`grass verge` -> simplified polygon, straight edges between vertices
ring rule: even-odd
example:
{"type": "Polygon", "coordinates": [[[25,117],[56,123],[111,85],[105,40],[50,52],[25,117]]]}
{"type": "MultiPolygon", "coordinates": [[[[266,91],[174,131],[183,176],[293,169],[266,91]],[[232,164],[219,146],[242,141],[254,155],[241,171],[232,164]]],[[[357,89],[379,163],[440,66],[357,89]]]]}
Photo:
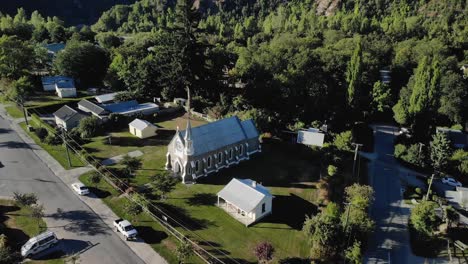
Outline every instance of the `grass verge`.
{"type": "Polygon", "coordinates": [[[23,112],[18,106],[14,105],[8,105],[10,106],[6,106],[5,109],[12,118],[23,118],[24,116],[23,112]]]}
{"type": "Polygon", "coordinates": [[[37,144],[41,147],[46,151],[66,169],[72,169],[72,168],[84,166],[83,162],[81,160],[73,151],[69,151],[72,166],[69,166],[66,154],[66,148],[62,145],[48,145],[44,143],[39,139],[35,133],[29,132],[25,122],[19,124],[22,128],[35,142],[37,144]]]}

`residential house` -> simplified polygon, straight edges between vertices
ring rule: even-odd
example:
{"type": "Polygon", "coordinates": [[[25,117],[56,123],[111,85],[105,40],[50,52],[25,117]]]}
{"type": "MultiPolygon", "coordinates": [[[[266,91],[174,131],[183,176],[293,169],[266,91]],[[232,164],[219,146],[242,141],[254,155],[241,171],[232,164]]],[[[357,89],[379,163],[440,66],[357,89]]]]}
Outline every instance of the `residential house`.
{"type": "Polygon", "coordinates": [[[129,123],[129,129],[130,133],[142,139],[145,138],[151,137],[155,135],[156,135],[157,127],[151,123],[145,120],[137,119],[136,119],[129,123]]]}
{"type": "Polygon", "coordinates": [[[235,116],[197,127],[192,128],[188,119],[186,131],[180,131],[177,129],[176,133],[168,146],[166,168],[181,176],[183,182],[190,182],[194,181],[198,178],[231,166],[235,165],[244,160],[248,160],[251,155],[257,152],[261,152],[261,146],[259,140],[259,134],[252,120],[241,121],[235,116]]]}
{"type": "Polygon", "coordinates": [[[78,126],[80,120],[87,116],[86,115],[77,111],[70,107],[66,105],[64,105],[58,110],[53,114],[55,118],[56,125],[66,130],[67,131],[73,129],[73,128],[78,126]]]}
{"type": "Polygon", "coordinates": [[[437,134],[438,133],[442,133],[446,134],[452,145],[456,148],[460,149],[467,148],[468,146],[468,134],[465,133],[460,130],[446,128],[438,127],[436,129],[437,134]]]}
{"type": "Polygon", "coordinates": [[[218,194],[218,199],[217,206],[223,209],[236,219],[247,226],[248,226],[258,221],[262,218],[272,213],[272,207],[273,197],[267,188],[256,182],[250,179],[239,179],[233,178],[218,194]]]}
{"type": "Polygon", "coordinates": [[[73,82],[73,79],[69,77],[63,76],[45,76],[41,78],[44,92],[45,91],[56,91],[56,83],[59,82],[73,82]]]}
{"type": "Polygon", "coordinates": [[[114,101],[115,97],[118,93],[106,93],[108,94],[103,94],[95,97],[95,100],[99,103],[109,103],[114,101]]]}
{"type": "Polygon", "coordinates": [[[61,98],[66,98],[75,97],[77,96],[77,92],[73,80],[60,80],[55,83],[56,91],[57,95],[61,98]]]}
{"type": "Polygon", "coordinates": [[[45,49],[46,47],[48,55],[50,58],[54,58],[58,53],[59,52],[65,49],[65,43],[52,43],[48,44],[45,44],[44,47],[45,49]]]}
{"type": "Polygon", "coordinates": [[[109,112],[100,105],[92,102],[86,99],[84,99],[78,102],[78,108],[83,111],[86,112],[90,113],[95,116],[102,120],[106,119],[109,113],[109,112]]]}

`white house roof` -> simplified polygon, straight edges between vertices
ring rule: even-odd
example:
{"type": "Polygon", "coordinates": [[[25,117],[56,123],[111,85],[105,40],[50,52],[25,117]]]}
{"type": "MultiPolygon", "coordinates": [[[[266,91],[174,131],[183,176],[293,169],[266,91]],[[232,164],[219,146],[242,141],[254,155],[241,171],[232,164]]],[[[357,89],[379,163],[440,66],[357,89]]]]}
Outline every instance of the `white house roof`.
{"type": "Polygon", "coordinates": [[[137,119],[136,119],[129,123],[129,125],[139,130],[143,130],[148,127],[156,127],[153,124],[145,120],[137,119]]]}
{"type": "Polygon", "coordinates": [[[325,134],[322,133],[317,130],[309,130],[305,131],[305,130],[298,131],[297,142],[297,143],[302,144],[322,147],[323,146],[325,134]]]}
{"type": "Polygon", "coordinates": [[[96,101],[100,103],[104,103],[108,102],[113,101],[115,97],[118,93],[117,92],[115,93],[109,93],[100,95],[95,97],[96,101]]]}
{"type": "MultiPolygon", "coordinates": [[[[217,150],[222,148],[239,142],[245,140],[259,137],[258,132],[252,120],[240,121],[238,117],[234,116],[196,127],[191,128],[191,137],[193,144],[194,156],[217,150]]],[[[185,138],[185,131],[181,131],[181,138],[185,138]]]]}
{"type": "Polygon", "coordinates": [[[230,203],[231,203],[238,207],[246,212],[250,212],[259,205],[259,204],[265,197],[272,196],[268,189],[261,185],[250,179],[239,179],[233,178],[217,195],[230,203]]]}

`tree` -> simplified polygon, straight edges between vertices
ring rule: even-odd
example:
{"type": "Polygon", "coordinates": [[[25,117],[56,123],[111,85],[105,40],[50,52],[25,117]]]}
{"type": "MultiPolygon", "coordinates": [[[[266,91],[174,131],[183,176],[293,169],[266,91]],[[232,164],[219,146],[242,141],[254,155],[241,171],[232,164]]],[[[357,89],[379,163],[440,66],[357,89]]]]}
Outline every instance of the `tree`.
{"type": "Polygon", "coordinates": [[[346,81],[348,85],[347,94],[347,101],[350,106],[355,106],[357,102],[356,103],[356,89],[358,89],[360,84],[359,81],[361,79],[362,65],[362,49],[361,38],[359,37],[351,59],[348,64],[346,72],[346,81]]]}
{"type": "Polygon", "coordinates": [[[127,175],[132,175],[134,172],[142,167],[142,162],[140,158],[136,157],[132,157],[127,154],[122,159],[121,164],[125,166],[125,171],[127,175]]]}
{"type": "Polygon", "coordinates": [[[442,133],[439,132],[439,133],[434,134],[433,139],[430,143],[430,156],[432,163],[433,168],[436,170],[440,170],[444,168],[447,164],[448,163],[448,159],[451,157],[452,151],[449,139],[448,139],[446,134],[442,133]]]}
{"type": "Polygon", "coordinates": [[[335,136],[335,138],[333,144],[337,149],[344,151],[352,151],[352,142],[353,138],[352,133],[351,131],[345,131],[335,136]]]}
{"type": "Polygon", "coordinates": [[[84,139],[94,137],[97,133],[99,129],[99,122],[98,118],[94,116],[90,116],[82,119],[79,121],[78,130],[80,133],[81,138],[84,139]]]}
{"type": "Polygon", "coordinates": [[[333,177],[338,172],[338,168],[337,167],[333,165],[329,165],[327,168],[327,174],[331,177],[333,177]]]}
{"type": "Polygon", "coordinates": [[[161,198],[164,199],[166,194],[172,191],[175,187],[177,183],[177,179],[169,175],[161,174],[157,174],[155,175],[154,175],[150,178],[152,187],[158,192],[161,194],[161,198]]]}
{"type": "Polygon", "coordinates": [[[14,253],[11,251],[9,247],[0,247],[0,264],[8,264],[15,263],[16,258],[15,257],[14,253]]]}
{"type": "Polygon", "coordinates": [[[303,226],[303,231],[311,244],[311,255],[313,258],[324,259],[326,260],[331,258],[336,255],[341,247],[341,244],[336,242],[341,241],[342,234],[343,235],[341,226],[339,224],[340,219],[339,208],[335,203],[329,203],[323,211],[312,217],[307,216],[303,226]]]}
{"type": "Polygon", "coordinates": [[[273,246],[273,245],[268,242],[262,242],[258,244],[257,244],[254,249],[254,253],[257,258],[259,263],[269,263],[273,258],[273,257],[275,250],[273,246]]]}
{"type": "Polygon", "coordinates": [[[382,81],[377,81],[374,85],[372,91],[372,102],[373,108],[375,112],[383,112],[388,109],[390,108],[392,96],[391,97],[391,92],[390,88],[387,84],[380,82],[382,81]]]}
{"type": "Polygon", "coordinates": [[[13,195],[14,195],[13,198],[16,202],[22,206],[30,206],[36,204],[38,200],[37,195],[33,193],[29,193],[21,194],[23,193],[14,192],[13,195]]]}
{"type": "Polygon", "coordinates": [[[179,264],[187,263],[186,262],[186,261],[193,253],[193,248],[189,241],[185,240],[183,240],[178,246],[175,251],[178,261],[179,264]]]}
{"type": "Polygon", "coordinates": [[[98,33],[95,37],[96,41],[98,42],[100,46],[106,49],[116,48],[117,47],[121,45],[122,43],[121,39],[116,35],[113,33],[108,32],[104,32],[102,33],[98,33]]]}
{"type": "Polygon", "coordinates": [[[93,183],[94,187],[96,187],[99,182],[100,182],[102,177],[100,173],[96,171],[94,171],[89,177],[90,182],[93,183]]]}
{"type": "Polygon", "coordinates": [[[15,36],[8,36],[4,35],[0,37],[0,77],[5,77],[13,79],[16,79],[23,75],[27,74],[33,65],[34,57],[34,52],[32,47],[27,43],[29,42],[22,41],[15,36]]]}
{"type": "Polygon", "coordinates": [[[436,229],[440,221],[435,211],[438,206],[435,202],[429,201],[423,201],[416,205],[415,205],[411,211],[410,220],[413,227],[417,231],[422,235],[428,237],[432,237],[434,232],[436,229]]]}
{"type": "Polygon", "coordinates": [[[362,263],[361,244],[361,242],[357,241],[355,241],[352,246],[345,250],[345,258],[352,264],[358,264],[362,263]]]}
{"type": "Polygon", "coordinates": [[[17,80],[12,82],[12,84],[11,88],[8,92],[8,97],[15,100],[15,102],[19,103],[23,103],[26,98],[31,94],[33,93],[34,86],[31,82],[28,77],[24,76],[22,76],[17,80]]]}
{"type": "Polygon", "coordinates": [[[69,41],[67,44],[65,49],[58,54],[54,62],[54,66],[60,74],[70,76],[78,80],[81,87],[88,87],[92,85],[101,85],[109,65],[109,59],[107,53],[101,48],[88,42],[74,41],[69,41]]]}
{"type": "Polygon", "coordinates": [[[125,206],[125,210],[127,214],[128,214],[133,217],[132,218],[136,219],[139,214],[143,211],[143,208],[137,203],[133,201],[129,200],[128,200],[125,206]]]}
{"type": "Polygon", "coordinates": [[[345,197],[346,201],[354,206],[364,210],[366,209],[370,206],[374,199],[374,193],[373,188],[367,185],[361,185],[356,183],[352,185],[345,188],[345,197]]]}

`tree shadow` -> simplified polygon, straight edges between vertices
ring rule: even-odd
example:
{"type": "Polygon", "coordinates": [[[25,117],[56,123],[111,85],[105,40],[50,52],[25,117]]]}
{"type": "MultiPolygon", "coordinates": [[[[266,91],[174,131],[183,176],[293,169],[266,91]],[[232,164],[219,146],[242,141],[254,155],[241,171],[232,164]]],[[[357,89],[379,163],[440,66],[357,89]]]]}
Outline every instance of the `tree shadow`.
{"type": "Polygon", "coordinates": [[[211,193],[197,193],[192,196],[193,197],[188,198],[187,203],[188,205],[192,206],[211,205],[215,204],[217,200],[217,196],[211,193]]]}
{"type": "Polygon", "coordinates": [[[93,213],[88,211],[82,210],[67,211],[65,212],[58,210],[57,213],[52,214],[45,217],[50,217],[56,219],[68,220],[70,223],[64,226],[64,229],[70,232],[82,235],[88,235],[105,234],[109,233],[107,226],[93,213]]]}
{"type": "Polygon", "coordinates": [[[103,199],[111,195],[112,194],[108,191],[104,190],[94,187],[88,187],[89,191],[93,194],[98,198],[103,199]]]}
{"type": "MultiPolygon", "coordinates": [[[[301,230],[303,226],[305,219],[306,215],[311,215],[316,214],[317,210],[317,206],[302,198],[294,194],[290,193],[290,196],[279,195],[275,195],[272,207],[274,212],[259,222],[270,223],[278,223],[285,224],[292,228],[296,230],[301,230]]],[[[256,227],[255,223],[252,227],[252,229],[256,227]]]]}
{"type": "MultiPolygon", "coordinates": [[[[163,203],[157,203],[157,206],[161,208],[164,212],[172,218],[177,220],[177,222],[169,218],[168,221],[171,225],[175,227],[179,227],[184,226],[192,230],[200,230],[205,229],[209,227],[217,227],[214,222],[206,219],[197,219],[190,216],[186,209],[171,204],[163,203]]],[[[153,213],[159,216],[162,216],[161,213],[156,210],[153,210],[153,213]]]]}
{"type": "Polygon", "coordinates": [[[137,230],[139,235],[146,243],[151,244],[157,244],[168,237],[168,236],[165,232],[154,230],[152,227],[148,226],[134,226],[137,230]]]}
{"type": "Polygon", "coordinates": [[[310,264],[311,262],[311,260],[306,258],[290,257],[289,257],[279,260],[279,264],[310,264]]]}
{"type": "Polygon", "coordinates": [[[23,142],[13,141],[5,141],[0,143],[0,148],[18,149],[32,149],[29,144],[23,142]]]}
{"type": "Polygon", "coordinates": [[[12,130],[10,129],[0,128],[0,134],[4,133],[8,133],[12,130]]]}

